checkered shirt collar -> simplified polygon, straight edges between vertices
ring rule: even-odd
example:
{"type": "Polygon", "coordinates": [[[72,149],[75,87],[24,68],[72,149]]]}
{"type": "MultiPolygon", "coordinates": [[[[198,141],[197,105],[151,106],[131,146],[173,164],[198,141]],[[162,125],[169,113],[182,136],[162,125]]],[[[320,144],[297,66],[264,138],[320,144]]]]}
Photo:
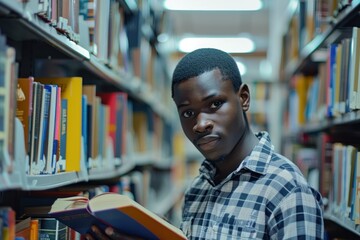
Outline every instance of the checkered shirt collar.
{"type": "MultiPolygon", "coordinates": [[[[255,172],[259,174],[266,174],[267,168],[274,150],[274,146],[271,143],[269,134],[265,131],[261,131],[254,135],[259,139],[259,143],[255,146],[250,155],[241,162],[238,167],[234,172],[236,174],[241,172],[239,171],[244,171],[249,170],[255,172]]],[[[211,163],[211,162],[205,159],[199,169],[200,173],[210,176],[215,176],[216,171],[215,167],[211,163]]]]}

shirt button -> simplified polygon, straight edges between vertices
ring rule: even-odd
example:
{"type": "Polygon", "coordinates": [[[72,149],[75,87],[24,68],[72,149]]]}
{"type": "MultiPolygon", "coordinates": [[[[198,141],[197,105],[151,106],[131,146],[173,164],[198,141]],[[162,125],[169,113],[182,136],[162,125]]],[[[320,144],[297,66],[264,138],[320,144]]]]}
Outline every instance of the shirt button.
{"type": "Polygon", "coordinates": [[[214,193],[215,196],[219,196],[220,195],[220,191],[218,190],[217,189],[214,193]]]}

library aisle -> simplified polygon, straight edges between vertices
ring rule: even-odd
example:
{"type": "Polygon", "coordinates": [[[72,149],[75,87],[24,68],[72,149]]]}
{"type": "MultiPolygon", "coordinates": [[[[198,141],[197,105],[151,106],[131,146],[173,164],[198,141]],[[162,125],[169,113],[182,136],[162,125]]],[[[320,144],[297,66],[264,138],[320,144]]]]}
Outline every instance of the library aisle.
{"type": "Polygon", "coordinates": [[[171,96],[171,79],[175,64],[188,52],[200,47],[214,47],[222,49],[232,55],[237,63],[244,82],[248,84],[252,98],[251,106],[247,114],[253,132],[268,131],[276,150],[290,159],[297,165],[312,187],[318,190],[323,198],[326,239],[360,239],[360,13],[360,0],[282,0],[222,1],[217,5],[211,5],[215,0],[198,5],[186,0],[0,0],[0,239],[9,240],[65,239],[74,240],[82,239],[79,233],[50,217],[49,212],[56,199],[76,196],[86,200],[108,192],[125,195],[176,227],[180,226],[184,192],[199,171],[203,157],[182,132],[177,110],[171,96]],[[232,49],[228,40],[235,42],[236,49],[232,49]],[[196,45],[188,45],[194,39],[196,45]],[[211,8],[206,10],[197,7],[211,8]]]}

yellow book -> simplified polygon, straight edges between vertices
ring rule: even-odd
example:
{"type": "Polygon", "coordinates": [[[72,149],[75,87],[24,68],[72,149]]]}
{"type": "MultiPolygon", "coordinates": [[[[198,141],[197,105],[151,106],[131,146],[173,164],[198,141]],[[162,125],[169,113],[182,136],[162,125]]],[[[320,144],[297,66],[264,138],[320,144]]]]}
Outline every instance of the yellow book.
{"type": "Polygon", "coordinates": [[[335,78],[334,97],[334,114],[335,116],[339,116],[340,112],[340,103],[341,81],[343,81],[343,79],[341,79],[342,53],[343,44],[339,44],[336,51],[336,61],[335,78]]]}
{"type": "Polygon", "coordinates": [[[66,172],[75,171],[80,171],[81,159],[81,139],[82,109],[82,77],[57,77],[55,78],[36,78],[35,81],[45,84],[52,84],[57,85],[61,87],[61,98],[67,100],[67,118],[66,141],[66,172]]]}
{"type": "Polygon", "coordinates": [[[307,97],[309,87],[311,84],[313,80],[313,77],[309,76],[298,75],[297,77],[296,75],[296,87],[295,85],[297,96],[298,94],[298,122],[301,127],[306,122],[305,111],[306,111],[307,97]]]}
{"type": "Polygon", "coordinates": [[[149,149],[147,143],[148,145],[147,137],[148,139],[148,121],[147,116],[145,112],[138,111],[133,113],[133,127],[135,139],[137,140],[135,146],[137,152],[143,153],[147,151],[149,149]]]}

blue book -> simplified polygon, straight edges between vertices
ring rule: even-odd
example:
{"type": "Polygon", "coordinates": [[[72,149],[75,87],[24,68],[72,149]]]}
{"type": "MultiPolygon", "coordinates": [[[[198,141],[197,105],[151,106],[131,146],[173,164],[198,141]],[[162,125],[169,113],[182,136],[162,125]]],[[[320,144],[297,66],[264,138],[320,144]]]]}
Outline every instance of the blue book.
{"type": "MultiPolygon", "coordinates": [[[[47,145],[49,144],[48,134],[49,116],[50,99],[51,93],[49,86],[45,85],[44,86],[43,95],[44,103],[43,101],[42,116],[42,125],[40,128],[40,138],[39,142],[40,146],[40,161],[43,161],[42,165],[46,166],[47,145]]],[[[46,170],[44,168],[41,173],[43,174],[47,174],[46,170]]]]}
{"type": "Polygon", "coordinates": [[[66,161],[66,145],[67,119],[67,99],[61,99],[61,114],[60,133],[60,155],[61,163],[63,163],[64,164],[60,164],[60,171],[65,171],[65,165],[64,165],[66,161]]]}
{"type": "Polygon", "coordinates": [[[87,97],[86,95],[82,95],[82,133],[83,141],[84,153],[84,157],[87,164],[88,158],[88,141],[87,143],[88,137],[88,126],[87,128],[88,118],[87,113],[88,111],[87,106],[88,106],[87,102],[87,97]]]}
{"type": "Polygon", "coordinates": [[[336,62],[336,54],[337,44],[332,44],[330,45],[329,65],[329,73],[328,71],[329,77],[328,75],[329,81],[328,86],[329,94],[329,98],[327,116],[329,117],[333,117],[334,115],[334,92],[335,82],[336,62]]]}

